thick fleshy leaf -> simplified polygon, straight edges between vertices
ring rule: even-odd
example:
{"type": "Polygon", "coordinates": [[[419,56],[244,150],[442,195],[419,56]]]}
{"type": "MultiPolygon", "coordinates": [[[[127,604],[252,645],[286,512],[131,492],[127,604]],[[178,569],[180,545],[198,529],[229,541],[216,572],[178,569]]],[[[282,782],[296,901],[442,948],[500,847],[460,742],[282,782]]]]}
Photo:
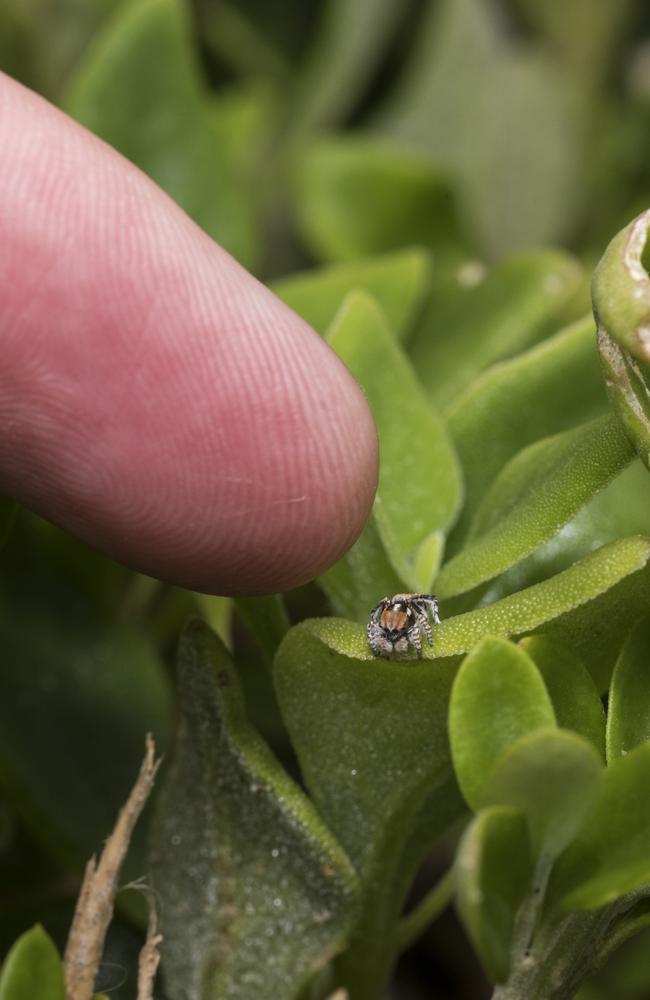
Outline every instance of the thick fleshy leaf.
{"type": "Polygon", "coordinates": [[[627,630],[642,616],[650,595],[650,574],[645,572],[650,555],[650,542],[647,538],[631,537],[604,546],[561,573],[483,608],[450,619],[443,635],[437,630],[438,641],[455,653],[458,640],[467,645],[473,635],[477,641],[484,633],[517,635],[541,631],[568,644],[577,655],[582,656],[600,691],[606,683],[627,630]]]}
{"type": "Polygon", "coordinates": [[[48,0],[31,0],[27,5],[20,0],[0,0],[0,17],[2,21],[2,31],[0,35],[0,66],[2,70],[50,100],[56,102],[67,77],[101,25],[118,5],[121,0],[68,0],[53,11],[48,0]]]}
{"type": "Polygon", "coordinates": [[[510,968],[510,950],[516,915],[529,887],[532,871],[529,840],[525,817],[516,809],[499,806],[494,806],[483,810],[477,815],[465,833],[458,848],[455,865],[458,910],[461,919],[489,977],[497,983],[506,979],[510,968]]]}
{"type": "Polygon", "coordinates": [[[490,804],[512,806],[522,811],[528,821],[531,844],[535,856],[556,857],[574,837],[597,794],[599,780],[604,765],[601,757],[591,743],[575,733],[560,729],[541,729],[520,738],[503,753],[495,767],[486,792],[486,799],[490,804]]]}
{"type": "MultiPolygon", "coordinates": [[[[165,602],[151,601],[153,580],[132,573],[26,511],[21,509],[2,556],[4,572],[0,574],[0,631],[3,641],[0,674],[0,789],[35,842],[49,858],[79,872],[110,831],[141,764],[146,732],[153,732],[160,753],[166,750],[171,726],[171,699],[168,680],[157,650],[155,618],[165,602]]],[[[139,878],[147,871],[145,850],[148,810],[137,827],[125,865],[125,878],[139,878]]],[[[143,910],[135,893],[120,895],[117,904],[139,918],[143,910]]],[[[70,917],[61,902],[50,927],[65,929],[70,917]]],[[[42,916],[37,908],[26,917],[29,922],[42,916]]],[[[167,608],[165,628],[171,617],[167,608]]]]}
{"type": "MultiPolygon", "coordinates": [[[[588,668],[599,691],[606,690],[623,641],[630,630],[646,612],[650,598],[650,575],[648,571],[647,538],[638,536],[620,540],[604,546],[591,556],[587,556],[576,565],[576,576],[581,568],[581,582],[587,584],[591,572],[600,564],[603,574],[600,591],[595,598],[552,620],[541,631],[569,646],[582,660],[588,668]]],[[[568,570],[553,579],[561,579],[572,572],[568,570]]]]}
{"type": "MultiPolygon", "coordinates": [[[[244,8],[233,0],[222,0],[219,4],[199,3],[196,10],[201,40],[220,65],[225,64],[240,79],[252,80],[254,85],[262,82],[267,88],[287,75],[288,66],[278,43],[279,39],[266,29],[265,6],[256,5],[252,8],[244,8]],[[254,17],[254,11],[261,17],[254,17]]],[[[275,12],[269,11],[269,16],[273,17],[275,12]]]]}
{"type": "Polygon", "coordinates": [[[235,607],[239,616],[249,632],[256,640],[265,657],[270,665],[281,641],[289,627],[289,619],[281,594],[259,597],[243,597],[235,599],[235,607]]]}
{"type": "MultiPolygon", "coordinates": [[[[3,667],[0,673],[0,773],[1,783],[34,837],[56,856],[79,867],[102,845],[137,774],[147,731],[153,733],[159,750],[165,750],[171,726],[171,697],[162,663],[141,629],[130,626],[106,628],[86,619],[69,622],[62,615],[31,614],[14,607],[0,615],[3,640],[3,667]]],[[[139,827],[127,860],[127,877],[140,877],[146,870],[144,855],[145,826],[139,827]]]]}
{"type": "Polygon", "coordinates": [[[628,351],[622,347],[601,327],[598,332],[598,345],[609,398],[623,425],[639,457],[646,467],[650,469],[650,388],[643,368],[628,351]]]}
{"type": "Polygon", "coordinates": [[[257,254],[251,192],[246,192],[224,143],[224,128],[218,127],[218,105],[210,103],[200,74],[185,5],[179,0],[135,0],[125,6],[97,39],[70,83],[64,103],[65,110],[116,148],[145,171],[209,233],[242,262],[250,266],[257,254]]]}
{"type": "Polygon", "coordinates": [[[443,558],[445,539],[442,531],[436,531],[423,540],[417,551],[413,570],[416,584],[415,592],[427,593],[431,590],[433,582],[437,575],[443,558]]]}
{"type": "Polygon", "coordinates": [[[521,640],[520,645],[538,668],[551,699],[558,725],[564,729],[572,730],[591,742],[598,752],[601,759],[605,759],[605,714],[598,690],[591,676],[579,658],[564,644],[551,640],[542,634],[521,640]]]}
{"type": "Polygon", "coordinates": [[[408,8],[388,0],[357,0],[352,7],[347,0],[327,0],[318,8],[321,12],[320,21],[313,35],[314,41],[296,82],[295,104],[291,112],[293,129],[300,132],[340,121],[355,107],[376,71],[379,61],[403,18],[408,15],[408,8]]]}
{"type": "Polygon", "coordinates": [[[592,317],[588,316],[511,360],[498,363],[485,371],[455,401],[448,413],[448,427],[463,468],[466,495],[462,513],[453,531],[453,544],[457,550],[489,485],[508,460],[534,441],[591,419],[607,405],[595,344],[595,327],[592,317]],[[524,414],[526,419],[513,419],[514,414],[524,414]]]}
{"type": "Polygon", "coordinates": [[[577,196],[582,155],[582,132],[578,118],[577,90],[570,75],[559,73],[555,62],[529,41],[524,47],[481,0],[448,0],[427,4],[427,14],[418,34],[418,44],[406,67],[403,79],[379,123],[384,129],[426,151],[458,178],[465,214],[483,251],[494,257],[527,246],[552,244],[561,240],[569,230],[581,200],[577,196]]]}
{"type": "Polygon", "coordinates": [[[448,409],[460,393],[485,369],[526,349],[548,332],[579,284],[581,274],[579,265],[573,258],[561,252],[545,250],[522,253],[505,260],[487,271],[462,267],[452,279],[435,289],[409,346],[413,363],[422,382],[436,404],[448,409]]]}
{"type": "Polygon", "coordinates": [[[246,721],[238,679],[227,651],[207,626],[197,621],[186,628],[179,651],[181,722],[178,743],[163,791],[154,836],[152,862],[155,885],[161,899],[164,978],[170,994],[194,1000],[217,995],[273,1000],[296,997],[312,976],[344,945],[355,903],[356,882],[348,860],[301,791],[284,772],[264,742],[246,721]]]}
{"type": "Polygon", "coordinates": [[[621,646],[630,628],[645,614],[650,596],[650,574],[647,569],[650,552],[650,544],[647,538],[638,536],[623,539],[603,546],[560,573],[477,611],[469,619],[462,616],[454,620],[454,624],[488,627],[496,619],[517,619],[519,624],[512,624],[510,634],[519,635],[540,631],[568,645],[584,661],[601,693],[606,689],[621,646]],[[527,619],[532,623],[528,628],[522,626],[527,619]]]}
{"type": "MultiPolygon", "coordinates": [[[[603,479],[608,480],[633,459],[633,452],[617,418],[609,412],[585,424],[535,442],[514,456],[490,486],[471,525],[468,542],[471,544],[508,516],[527,498],[529,484],[532,492],[540,492],[546,482],[562,474],[566,465],[572,465],[576,473],[592,487],[592,494],[598,492],[603,479]],[[593,467],[601,465],[607,470],[599,478],[593,467]]],[[[554,496],[549,502],[559,503],[559,498],[554,496]]]]}
{"type": "Polygon", "coordinates": [[[592,0],[573,0],[569,5],[562,0],[547,0],[543,5],[534,0],[516,0],[516,6],[524,16],[529,27],[540,33],[552,44],[568,71],[573,73],[590,86],[607,75],[614,49],[627,25],[631,12],[634,8],[634,0],[621,0],[615,4],[605,3],[594,4],[592,0]]]}
{"type": "Polygon", "coordinates": [[[40,925],[37,925],[17,940],[4,961],[0,974],[0,1000],[64,1000],[64,981],[61,960],[52,940],[40,925]]]}
{"type": "Polygon", "coordinates": [[[418,249],[407,249],[395,253],[332,265],[271,282],[271,289],[318,332],[324,334],[334,319],[346,295],[353,290],[363,290],[376,299],[386,316],[389,328],[399,338],[406,336],[428,290],[432,260],[426,251],[418,249]]]}
{"type": "Polygon", "coordinates": [[[482,640],[465,659],[454,681],[449,710],[449,736],[455,773],[464,797],[475,811],[492,802],[487,796],[496,765],[500,757],[515,741],[537,729],[555,726],[555,715],[546,687],[532,660],[519,648],[506,640],[488,637],[482,640]]]}
{"type": "Polygon", "coordinates": [[[646,616],[628,637],[623,647],[615,668],[609,694],[607,724],[607,757],[610,762],[628,753],[636,747],[650,741],[650,678],[648,670],[648,652],[650,648],[650,617],[646,616]]]}
{"type": "MultiPolygon", "coordinates": [[[[446,619],[433,630],[433,647],[424,646],[423,655],[432,661],[469,652],[485,636],[509,636],[516,638],[535,632],[541,632],[567,644],[587,665],[600,691],[606,686],[621,645],[630,628],[645,615],[650,597],[650,574],[646,568],[650,557],[650,540],[636,535],[604,546],[563,572],[485,607],[446,619]]],[[[373,659],[363,629],[349,621],[329,618],[310,620],[303,624],[332,649],[354,659],[373,659]]]]}
{"type": "Polygon", "coordinates": [[[650,363],[650,278],[645,265],[645,255],[650,225],[650,209],[640,215],[616,235],[607,248],[594,273],[592,287],[594,310],[599,326],[621,347],[643,362],[650,363]]]}
{"type": "Polygon", "coordinates": [[[362,623],[366,622],[372,609],[383,597],[412,590],[398,570],[397,565],[401,570],[406,561],[398,546],[394,546],[389,557],[386,545],[379,532],[374,514],[372,513],[360,537],[343,558],[318,579],[318,583],[328,597],[334,610],[341,616],[362,623]]]}
{"type": "Polygon", "coordinates": [[[603,545],[634,535],[650,536],[650,475],[637,457],[625,470],[590,500],[588,504],[551,539],[523,561],[492,582],[483,602],[491,602],[558,574],[603,545]]]}
{"type": "Polygon", "coordinates": [[[459,466],[444,425],[428,402],[407,359],[394,339],[377,304],[364,293],[358,292],[348,296],[327,335],[327,340],[362,386],[375,418],[380,442],[380,469],[377,496],[379,501],[376,519],[380,537],[387,530],[390,541],[394,541],[405,555],[413,557],[420,546],[431,534],[448,526],[452,521],[460,504],[462,487],[459,466]]]}
{"type": "Polygon", "coordinates": [[[362,622],[382,597],[403,591],[426,592],[431,585],[442,550],[442,530],[454,518],[462,495],[459,467],[443,423],[427,401],[408,362],[389,331],[380,309],[365,293],[357,292],[347,297],[326,337],[363,387],[374,414],[379,436],[381,461],[379,482],[373,513],[360,538],[344,557],[319,580],[337,612],[362,622]]]}
{"type": "Polygon", "coordinates": [[[303,237],[319,258],[327,260],[347,260],[410,246],[420,246],[446,254],[460,255],[460,240],[452,193],[448,182],[427,158],[386,140],[361,136],[319,138],[305,150],[299,158],[295,174],[295,199],[299,226],[303,237]]]}
{"type": "Polygon", "coordinates": [[[233,598],[194,592],[196,607],[199,613],[216,633],[227,648],[232,650],[232,623],[234,607],[233,598]]]}
{"type": "MultiPolygon", "coordinates": [[[[379,534],[390,562],[402,579],[408,583],[407,589],[411,592],[427,592],[439,569],[444,547],[444,533],[442,529],[435,529],[427,534],[413,547],[407,547],[404,543],[404,522],[398,518],[392,517],[383,499],[382,493],[378,490],[373,507],[373,517],[379,534]]],[[[459,471],[456,465],[454,472],[459,471]]]]}
{"type": "Polygon", "coordinates": [[[650,798],[647,793],[650,777],[650,742],[645,744],[612,761],[602,776],[598,798],[586,818],[582,830],[558,861],[552,884],[554,894],[561,893],[567,909],[588,909],[603,906],[625,894],[650,883],[650,798]]]}
{"type": "Polygon", "coordinates": [[[617,418],[612,415],[605,415],[585,425],[542,440],[526,448],[509,462],[489,489],[471,525],[466,547],[444,566],[436,581],[437,591],[442,598],[464,593],[493,578],[519,562],[551,537],[632,460],[634,452],[617,418]]]}
{"type": "Polygon", "coordinates": [[[289,631],[277,654],[274,675],[278,700],[308,788],[319,811],[345,849],[359,873],[364,893],[361,919],[352,936],[349,951],[339,960],[346,970],[345,981],[355,996],[377,996],[394,956],[385,941],[395,941],[395,930],[405,891],[417,865],[437,834],[462,812],[463,805],[453,777],[446,728],[447,705],[455,665],[449,660],[434,667],[424,662],[405,663],[385,661],[362,662],[334,649],[319,637],[315,621],[306,621],[289,631]]]}

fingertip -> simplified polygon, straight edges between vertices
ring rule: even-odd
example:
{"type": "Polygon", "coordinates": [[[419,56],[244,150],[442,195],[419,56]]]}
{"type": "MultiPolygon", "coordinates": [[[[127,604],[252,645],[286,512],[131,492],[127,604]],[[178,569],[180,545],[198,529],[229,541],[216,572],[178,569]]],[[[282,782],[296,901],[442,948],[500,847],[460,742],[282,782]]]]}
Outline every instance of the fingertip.
{"type": "Polygon", "coordinates": [[[326,344],[301,320],[194,225],[180,209],[135,167],[41,99],[6,78],[0,82],[4,112],[0,119],[0,145],[11,152],[0,161],[0,215],[5,222],[0,258],[0,331],[4,360],[0,383],[0,478],[2,487],[37,512],[136,569],[201,591],[236,594],[270,592],[295,586],[321,573],[353,543],[369,514],[377,479],[377,443],[373,420],[360,388],[326,344]]]}

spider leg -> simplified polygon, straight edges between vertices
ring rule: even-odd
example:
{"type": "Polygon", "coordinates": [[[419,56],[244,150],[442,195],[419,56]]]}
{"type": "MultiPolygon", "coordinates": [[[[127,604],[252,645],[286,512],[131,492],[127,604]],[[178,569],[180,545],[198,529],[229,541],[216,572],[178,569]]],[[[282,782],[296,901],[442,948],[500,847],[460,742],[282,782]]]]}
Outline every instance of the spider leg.
{"type": "Polygon", "coordinates": [[[429,645],[432,645],[433,641],[432,629],[428,619],[425,613],[417,613],[417,623],[419,628],[425,635],[429,645]]]}
{"type": "Polygon", "coordinates": [[[394,642],[393,648],[400,653],[404,653],[408,652],[408,647],[409,641],[408,636],[404,635],[394,642]]]}
{"type": "Polygon", "coordinates": [[[367,639],[372,652],[375,656],[389,658],[393,649],[392,643],[386,639],[378,622],[372,619],[368,622],[367,629],[367,639]]]}
{"type": "Polygon", "coordinates": [[[438,600],[432,595],[426,595],[415,595],[414,603],[417,608],[425,617],[430,613],[433,624],[440,624],[440,620],[438,612],[438,600]]]}
{"type": "Polygon", "coordinates": [[[370,621],[377,621],[386,607],[388,605],[389,601],[388,597],[385,597],[373,608],[370,614],[370,621]]]}
{"type": "Polygon", "coordinates": [[[418,658],[421,658],[422,654],[421,625],[420,618],[418,615],[418,618],[414,624],[409,629],[407,634],[408,640],[415,649],[417,653],[418,658]]]}

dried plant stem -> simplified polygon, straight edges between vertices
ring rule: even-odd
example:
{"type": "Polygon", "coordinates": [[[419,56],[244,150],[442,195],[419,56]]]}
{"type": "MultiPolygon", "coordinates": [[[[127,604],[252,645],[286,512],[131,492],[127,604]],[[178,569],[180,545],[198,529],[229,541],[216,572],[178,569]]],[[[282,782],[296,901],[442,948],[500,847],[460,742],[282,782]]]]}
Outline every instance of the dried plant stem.
{"type": "MultiPolygon", "coordinates": [[[[113,915],[113,906],[120,869],[128,848],[133,830],[151,791],[160,761],[155,761],[155,743],[149,734],[146,743],[146,754],[137,779],[126,803],[120,812],[113,831],[107,840],[98,863],[95,856],[88,861],[65,951],[64,962],[65,994],[66,1000],[91,1000],[98,967],[102,956],[106,932],[113,915]]],[[[149,944],[149,934],[144,949],[149,944]]]]}
{"type": "Polygon", "coordinates": [[[147,933],[145,943],[140,951],[138,965],[138,985],[137,1000],[153,1000],[153,988],[156,974],[160,959],[158,947],[162,940],[162,935],[158,931],[158,921],[155,900],[150,890],[147,894],[149,914],[147,933]]]}

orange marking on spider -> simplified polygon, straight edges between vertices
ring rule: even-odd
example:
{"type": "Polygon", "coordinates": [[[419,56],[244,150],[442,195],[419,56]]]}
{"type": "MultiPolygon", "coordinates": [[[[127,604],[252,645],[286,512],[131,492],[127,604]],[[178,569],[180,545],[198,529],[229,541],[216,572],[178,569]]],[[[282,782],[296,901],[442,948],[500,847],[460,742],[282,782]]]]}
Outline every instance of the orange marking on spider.
{"type": "Polygon", "coordinates": [[[432,626],[440,622],[437,599],[431,594],[397,594],[391,598],[385,597],[371,612],[367,627],[367,636],[369,645],[374,655],[379,657],[390,658],[394,652],[407,653],[412,646],[419,658],[422,654],[423,636],[431,646],[433,641],[432,626]]]}

